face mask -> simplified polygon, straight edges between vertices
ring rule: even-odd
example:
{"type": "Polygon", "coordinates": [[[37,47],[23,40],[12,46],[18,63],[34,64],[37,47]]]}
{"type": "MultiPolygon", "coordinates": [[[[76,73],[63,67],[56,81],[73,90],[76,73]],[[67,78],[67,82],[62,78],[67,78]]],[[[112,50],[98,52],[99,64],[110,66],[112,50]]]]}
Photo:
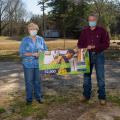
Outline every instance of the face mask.
{"type": "Polygon", "coordinates": [[[37,34],[37,30],[31,30],[30,33],[31,36],[36,36],[37,34]]]}
{"type": "Polygon", "coordinates": [[[89,26],[92,27],[94,27],[98,24],[95,22],[89,22],[89,26]]]}

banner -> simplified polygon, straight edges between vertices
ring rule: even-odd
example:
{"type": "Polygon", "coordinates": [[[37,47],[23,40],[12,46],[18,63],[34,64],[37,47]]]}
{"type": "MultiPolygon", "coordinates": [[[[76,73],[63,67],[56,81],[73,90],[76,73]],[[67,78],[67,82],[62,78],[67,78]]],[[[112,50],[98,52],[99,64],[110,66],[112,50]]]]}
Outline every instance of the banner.
{"type": "Polygon", "coordinates": [[[43,74],[52,74],[63,75],[72,74],[89,73],[90,71],[90,67],[89,54],[87,50],[82,48],[80,52],[76,52],[75,50],[70,49],[68,50],[59,50],[47,51],[40,53],[39,60],[39,69],[42,75],[43,74]]]}

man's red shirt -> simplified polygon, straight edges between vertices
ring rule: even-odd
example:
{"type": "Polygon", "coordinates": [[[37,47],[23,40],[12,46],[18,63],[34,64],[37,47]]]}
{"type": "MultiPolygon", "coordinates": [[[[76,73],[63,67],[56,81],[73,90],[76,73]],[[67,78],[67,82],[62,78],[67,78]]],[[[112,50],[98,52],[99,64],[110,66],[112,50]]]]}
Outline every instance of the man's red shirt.
{"type": "Polygon", "coordinates": [[[90,51],[99,53],[100,52],[104,51],[105,50],[109,47],[110,43],[110,41],[108,33],[104,28],[100,27],[97,26],[94,30],[91,30],[90,27],[85,28],[82,32],[78,41],[78,48],[87,48],[89,44],[90,45],[95,45],[95,49],[90,50],[90,51]]]}

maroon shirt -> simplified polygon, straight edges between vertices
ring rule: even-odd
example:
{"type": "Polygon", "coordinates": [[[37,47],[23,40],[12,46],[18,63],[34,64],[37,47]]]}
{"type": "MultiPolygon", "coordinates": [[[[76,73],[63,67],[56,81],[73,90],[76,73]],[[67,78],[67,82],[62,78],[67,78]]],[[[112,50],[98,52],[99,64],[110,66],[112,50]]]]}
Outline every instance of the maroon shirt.
{"type": "Polygon", "coordinates": [[[85,28],[82,32],[78,41],[78,48],[87,48],[89,44],[90,45],[95,45],[95,49],[89,50],[95,52],[98,52],[96,53],[101,52],[105,50],[109,47],[110,42],[108,33],[104,28],[100,27],[97,26],[94,30],[91,30],[90,27],[85,28]]]}

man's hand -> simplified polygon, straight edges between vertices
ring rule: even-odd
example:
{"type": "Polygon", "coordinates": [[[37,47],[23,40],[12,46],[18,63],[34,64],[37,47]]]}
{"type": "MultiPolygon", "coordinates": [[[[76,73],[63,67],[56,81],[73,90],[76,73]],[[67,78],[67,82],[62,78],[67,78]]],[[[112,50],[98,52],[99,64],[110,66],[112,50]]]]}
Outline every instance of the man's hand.
{"type": "Polygon", "coordinates": [[[92,49],[95,49],[95,45],[94,46],[93,44],[92,49]]]}
{"type": "Polygon", "coordinates": [[[94,49],[95,49],[95,45],[88,45],[87,49],[89,50],[94,49]]]}

